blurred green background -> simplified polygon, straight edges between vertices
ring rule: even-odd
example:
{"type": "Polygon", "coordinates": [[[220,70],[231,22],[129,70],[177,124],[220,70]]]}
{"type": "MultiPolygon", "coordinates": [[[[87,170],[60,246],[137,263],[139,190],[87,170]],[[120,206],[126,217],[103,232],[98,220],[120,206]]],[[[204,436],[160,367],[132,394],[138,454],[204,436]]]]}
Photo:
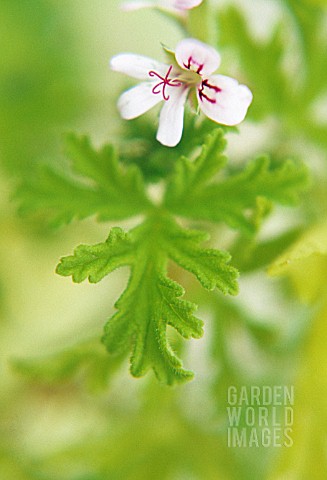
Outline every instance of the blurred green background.
{"type": "MultiPolygon", "coordinates": [[[[155,11],[142,11],[126,14],[118,9],[119,0],[65,0],[2,0],[0,4],[0,158],[1,164],[0,247],[0,478],[6,480],[105,480],[109,479],[222,480],[304,480],[325,479],[327,470],[327,428],[326,277],[327,234],[324,222],[326,207],[326,124],[308,126],[304,135],[304,122],[281,107],[267,116],[264,109],[274,108],[262,94],[267,77],[248,80],[261,99],[254,108],[248,125],[241,126],[240,136],[230,135],[228,149],[233,162],[242,163],[253,153],[267,151],[279,157],[291,153],[310,159],[316,188],[308,194],[306,206],[293,212],[278,211],[263,233],[263,239],[302,223],[309,225],[309,229],[285,256],[295,258],[292,269],[281,258],[270,268],[275,275],[286,274],[289,280],[269,279],[263,269],[242,276],[240,297],[229,304],[218,296],[198,295],[190,279],[186,278],[200,307],[199,316],[206,319],[206,332],[203,340],[191,342],[184,354],[185,364],[196,371],[195,381],[181,387],[169,388],[158,384],[151,374],[140,380],[130,378],[127,362],[107,357],[99,342],[104,322],[114,310],[113,304],[126,282],[126,271],[118,271],[98,285],[79,285],[55,275],[54,270],[59,258],[80,243],[97,243],[106,237],[110,225],[96,224],[93,219],[72,224],[59,231],[48,231],[43,218],[21,219],[16,214],[15,189],[22,179],[29,179],[40,162],[62,162],[61,144],[63,133],[73,131],[89,134],[96,146],[115,138],[121,124],[115,106],[117,95],[129,81],[119,80],[108,68],[109,57],[124,50],[156,57],[161,55],[160,43],[173,47],[182,35],[177,26],[155,11]],[[226,389],[231,385],[295,385],[295,412],[294,445],[291,449],[226,448],[226,389]],[[27,366],[20,360],[43,357],[45,361],[27,366]]],[[[241,71],[239,59],[228,43],[237,47],[232,30],[225,27],[236,16],[224,17],[226,4],[234,3],[244,11],[257,45],[270,35],[286,7],[300,17],[304,12],[306,39],[313,35],[317,8],[326,4],[318,1],[282,2],[258,1],[218,2],[222,12],[221,42],[227,56],[222,66],[229,75],[241,71]]],[[[321,76],[319,95],[327,91],[325,71],[316,72],[316,79],[321,76]]],[[[288,51],[291,68],[297,65],[298,50],[288,51]]],[[[263,51],[262,55],[272,67],[272,76],[276,75],[276,67],[263,51]]]]}

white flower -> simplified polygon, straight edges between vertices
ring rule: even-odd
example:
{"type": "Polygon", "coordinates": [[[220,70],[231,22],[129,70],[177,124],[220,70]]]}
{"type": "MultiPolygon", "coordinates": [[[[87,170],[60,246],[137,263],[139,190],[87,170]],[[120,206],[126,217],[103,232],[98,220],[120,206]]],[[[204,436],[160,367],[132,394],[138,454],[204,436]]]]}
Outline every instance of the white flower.
{"type": "Polygon", "coordinates": [[[148,1],[136,0],[134,1],[127,1],[122,4],[122,8],[127,11],[136,10],[142,8],[149,8],[153,7],[160,8],[167,10],[176,11],[180,11],[184,10],[191,9],[201,4],[203,0],[156,0],[148,1]]]}
{"type": "Polygon", "coordinates": [[[220,124],[232,126],[241,123],[245,117],[248,108],[252,100],[252,93],[246,86],[238,84],[236,80],[223,75],[211,75],[220,65],[220,56],[213,48],[195,39],[184,39],[178,44],[171,64],[164,64],[143,56],[127,53],[119,54],[111,59],[111,69],[144,81],[138,85],[124,92],[119,99],[118,106],[121,116],[125,119],[134,119],[149,110],[161,101],[165,102],[160,112],[157,140],[164,145],[172,147],[178,144],[182,135],[185,102],[191,90],[195,90],[199,108],[210,119],[220,124]]]}

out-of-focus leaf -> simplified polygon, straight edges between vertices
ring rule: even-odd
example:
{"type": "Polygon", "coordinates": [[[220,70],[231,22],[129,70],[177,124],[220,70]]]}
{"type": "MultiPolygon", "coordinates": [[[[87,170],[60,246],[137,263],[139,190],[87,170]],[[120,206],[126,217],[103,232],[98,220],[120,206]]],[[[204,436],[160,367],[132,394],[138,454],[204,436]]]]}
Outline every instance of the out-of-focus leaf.
{"type": "Polygon", "coordinates": [[[316,0],[285,0],[285,6],[290,10],[296,27],[296,31],[300,41],[300,45],[303,56],[303,67],[305,75],[305,85],[301,96],[303,103],[307,104],[322,92],[326,92],[326,84],[325,80],[327,71],[327,60],[324,54],[327,46],[327,39],[325,33],[325,28],[324,17],[327,12],[327,5],[325,0],[320,2],[316,0]]]}
{"type": "Polygon", "coordinates": [[[241,73],[244,77],[244,81],[252,90],[254,97],[248,116],[256,120],[262,119],[268,116],[275,116],[280,128],[280,141],[287,143],[292,136],[298,140],[304,138],[307,142],[316,144],[321,148],[326,148],[326,122],[313,114],[314,107],[326,93],[327,57],[325,53],[327,48],[327,39],[325,33],[325,26],[327,10],[319,7],[308,1],[286,0],[282,6],[285,10],[283,20],[279,22],[268,39],[261,41],[256,38],[245,18],[237,7],[231,7],[220,13],[218,21],[220,32],[219,39],[222,46],[230,48],[236,53],[241,73]],[[294,77],[294,65],[288,60],[294,58],[299,65],[300,73],[298,79],[294,77]],[[294,45],[289,34],[291,25],[295,34],[294,45]]]}
{"type": "Polygon", "coordinates": [[[287,110],[291,108],[293,100],[294,88],[290,89],[289,83],[282,67],[282,63],[285,52],[285,46],[280,25],[275,29],[270,39],[265,42],[261,42],[255,39],[250,32],[250,29],[245,19],[236,7],[230,7],[219,14],[219,41],[221,45],[226,46],[236,49],[243,74],[246,78],[246,82],[252,91],[254,96],[254,100],[248,114],[256,119],[260,119],[268,114],[284,115],[287,110]]]}
{"type": "Polygon", "coordinates": [[[234,264],[244,273],[264,268],[273,262],[280,253],[293,244],[302,232],[303,228],[295,228],[283,234],[268,240],[257,243],[257,239],[245,238],[242,236],[236,241],[231,251],[234,264]]]}
{"type": "Polygon", "coordinates": [[[92,282],[97,282],[116,268],[125,265],[131,265],[131,275],[127,288],[116,303],[118,311],[108,322],[105,328],[104,343],[110,353],[123,353],[132,349],[131,366],[131,374],[138,377],[144,375],[151,367],[160,380],[169,384],[193,377],[193,372],[183,369],[181,361],[173,351],[167,339],[167,325],[173,326],[184,338],[199,338],[202,334],[202,322],[193,315],[197,305],[179,298],[184,294],[184,289],[177,283],[167,277],[166,271],[168,258],[172,260],[185,269],[195,275],[204,288],[211,290],[216,287],[226,294],[236,295],[237,291],[237,271],[229,265],[230,257],[227,253],[218,250],[203,248],[198,245],[208,237],[201,232],[183,229],[168,215],[156,212],[141,225],[134,229],[127,235],[118,228],[113,229],[105,243],[92,246],[83,245],[77,248],[72,256],[62,258],[56,272],[63,276],[72,275],[73,281],[80,282],[87,278],[92,282]]]}
{"type": "Polygon", "coordinates": [[[303,235],[270,265],[268,272],[271,276],[281,275],[285,275],[289,276],[301,298],[306,301],[314,301],[318,296],[326,290],[327,270],[327,223],[325,222],[313,227],[303,235]]]}
{"type": "Polygon", "coordinates": [[[223,136],[219,130],[208,137],[207,143],[203,147],[202,152],[193,163],[183,156],[177,162],[166,191],[165,204],[169,210],[175,214],[193,219],[227,223],[230,227],[238,229],[248,234],[255,233],[259,225],[257,212],[262,210],[262,199],[265,200],[264,212],[267,208],[267,202],[274,202],[286,205],[294,205],[298,200],[300,193],[308,187],[309,181],[307,169],[304,165],[288,160],[279,166],[271,167],[269,158],[261,157],[249,163],[243,171],[232,174],[212,183],[212,175],[222,168],[225,158],[222,154],[225,144],[223,136]]]}
{"type": "Polygon", "coordinates": [[[276,467],[269,476],[268,480],[280,480],[284,479],[291,480],[324,480],[326,475],[327,467],[326,442],[327,420],[327,351],[326,347],[327,329],[327,306],[326,303],[312,323],[308,339],[301,354],[301,362],[295,386],[294,424],[291,435],[293,442],[291,448],[284,448],[280,453],[280,457],[276,467]]]}
{"type": "Polygon", "coordinates": [[[81,219],[93,215],[97,215],[100,221],[127,218],[142,213],[150,206],[150,202],[147,198],[141,174],[135,165],[125,167],[119,164],[115,151],[111,146],[105,146],[100,152],[94,149],[87,138],[71,135],[67,137],[66,147],[67,153],[72,162],[73,175],[69,168],[62,172],[48,166],[40,166],[33,179],[28,179],[21,184],[16,193],[16,197],[20,204],[19,211],[22,215],[38,214],[46,216],[48,223],[56,227],[70,222],[75,218],[81,219]]]}
{"type": "Polygon", "coordinates": [[[42,384],[49,385],[60,385],[69,381],[81,381],[86,384],[87,388],[93,392],[106,389],[111,378],[122,362],[122,356],[115,356],[109,357],[98,338],[87,342],[84,342],[50,355],[32,359],[16,359],[11,362],[15,371],[25,376],[28,380],[42,384]]]}

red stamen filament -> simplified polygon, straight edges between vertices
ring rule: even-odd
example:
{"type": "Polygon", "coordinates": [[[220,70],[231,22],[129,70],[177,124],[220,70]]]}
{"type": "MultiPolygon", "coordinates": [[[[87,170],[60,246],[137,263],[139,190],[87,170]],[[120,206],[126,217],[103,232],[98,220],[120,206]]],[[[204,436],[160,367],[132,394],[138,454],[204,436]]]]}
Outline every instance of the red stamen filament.
{"type": "Polygon", "coordinates": [[[154,71],[149,71],[149,75],[150,77],[154,77],[154,76],[158,77],[161,81],[153,87],[152,92],[154,94],[158,94],[162,93],[163,97],[165,101],[169,100],[170,96],[166,94],[166,86],[177,87],[181,86],[183,84],[176,79],[170,79],[169,76],[173,67],[171,65],[168,70],[164,78],[161,75],[154,71]]]}
{"type": "Polygon", "coordinates": [[[188,59],[188,60],[187,64],[183,63],[183,64],[185,68],[191,70],[192,65],[195,65],[197,68],[196,73],[200,75],[201,75],[201,72],[204,66],[204,64],[200,64],[193,59],[191,55],[188,59]]]}

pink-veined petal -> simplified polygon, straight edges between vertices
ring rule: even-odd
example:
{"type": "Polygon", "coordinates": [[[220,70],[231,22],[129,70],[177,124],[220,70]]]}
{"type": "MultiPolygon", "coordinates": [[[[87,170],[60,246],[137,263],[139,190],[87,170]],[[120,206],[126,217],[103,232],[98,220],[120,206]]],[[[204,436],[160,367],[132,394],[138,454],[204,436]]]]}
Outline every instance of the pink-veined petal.
{"type": "Polygon", "coordinates": [[[160,113],[159,122],[159,126],[156,139],[162,144],[166,146],[173,147],[177,145],[181,138],[183,129],[184,117],[184,108],[189,89],[184,86],[175,88],[171,88],[169,92],[170,97],[168,101],[165,101],[160,113]]]}
{"type": "Polygon", "coordinates": [[[155,71],[162,75],[164,75],[167,70],[168,66],[162,63],[145,56],[129,53],[124,53],[114,56],[110,61],[110,66],[113,70],[141,80],[149,80],[149,71],[155,71]]]}
{"type": "Polygon", "coordinates": [[[215,75],[204,81],[204,84],[196,89],[200,108],[207,117],[218,123],[231,126],[239,124],[244,120],[248,108],[251,103],[253,97],[251,92],[248,87],[239,84],[235,79],[222,75],[215,75]]]}
{"type": "Polygon", "coordinates": [[[162,96],[153,94],[152,89],[153,89],[153,85],[152,81],[147,83],[142,83],[128,90],[121,95],[118,101],[117,105],[122,118],[127,119],[132,119],[137,117],[149,110],[162,100],[162,96]]]}
{"type": "Polygon", "coordinates": [[[203,43],[195,39],[184,39],[178,43],[175,54],[178,64],[184,69],[188,69],[196,72],[202,75],[206,76],[216,71],[220,63],[220,56],[216,50],[210,46],[203,43]]]}
{"type": "Polygon", "coordinates": [[[191,9],[201,4],[203,0],[173,0],[175,1],[171,2],[173,7],[182,10],[191,9]]]}

